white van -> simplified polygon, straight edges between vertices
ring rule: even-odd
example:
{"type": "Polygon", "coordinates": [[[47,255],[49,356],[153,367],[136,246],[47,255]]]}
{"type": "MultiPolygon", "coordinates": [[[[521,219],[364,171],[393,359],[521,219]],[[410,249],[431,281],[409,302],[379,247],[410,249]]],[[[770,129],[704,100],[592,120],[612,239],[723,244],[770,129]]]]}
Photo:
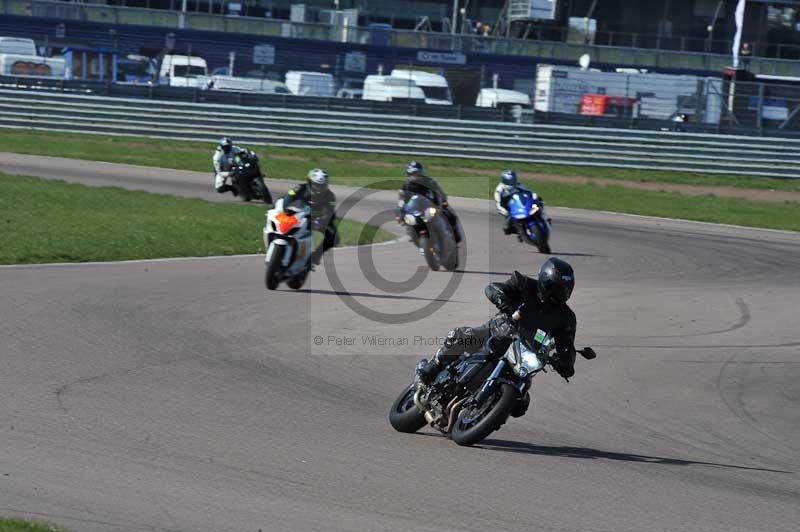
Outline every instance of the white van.
{"type": "Polygon", "coordinates": [[[448,105],[452,105],[452,98],[449,86],[446,78],[440,75],[424,71],[398,69],[394,69],[391,73],[392,77],[405,80],[411,80],[425,93],[425,102],[431,104],[448,105]]]}
{"type": "Polygon", "coordinates": [[[285,83],[292,94],[302,96],[333,97],[335,92],[334,77],[330,74],[318,72],[298,71],[287,71],[285,78],[285,83]]]}
{"type": "Polygon", "coordinates": [[[42,57],[38,55],[34,40],[28,38],[0,37],[0,75],[11,76],[31,76],[63,79],[66,71],[66,64],[63,56],[51,57],[42,57]]]}
{"type": "Polygon", "coordinates": [[[291,94],[291,92],[285,84],[281,82],[267,79],[238,77],[223,75],[215,75],[211,77],[210,89],[214,90],[252,92],[268,93],[273,94],[291,94]]]}
{"type": "Polygon", "coordinates": [[[526,107],[531,107],[531,100],[529,95],[522,92],[506,89],[484,88],[479,92],[475,105],[478,107],[489,107],[493,108],[519,106],[526,107]]]}
{"type": "Polygon", "coordinates": [[[28,38],[6,37],[0,36],[0,54],[11,54],[33,56],[38,56],[34,40],[28,38]]]}
{"type": "Polygon", "coordinates": [[[159,82],[163,84],[167,84],[171,86],[190,87],[202,87],[207,85],[210,80],[206,61],[202,57],[182,55],[165,55],[162,60],[159,75],[159,82]]]}
{"type": "Polygon", "coordinates": [[[426,101],[425,94],[422,89],[415,84],[413,80],[397,78],[392,76],[370,75],[365,78],[362,99],[376,101],[416,101],[422,103],[426,101]]]}

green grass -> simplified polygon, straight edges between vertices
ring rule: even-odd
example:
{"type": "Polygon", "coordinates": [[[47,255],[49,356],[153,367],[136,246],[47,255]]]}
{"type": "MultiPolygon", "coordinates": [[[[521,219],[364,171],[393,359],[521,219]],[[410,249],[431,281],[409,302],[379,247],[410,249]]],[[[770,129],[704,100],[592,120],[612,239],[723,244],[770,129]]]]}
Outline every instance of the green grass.
{"type": "MultiPolygon", "coordinates": [[[[692,174],[687,172],[646,172],[634,170],[608,169],[545,165],[516,165],[517,170],[612,178],[621,180],[619,187],[587,184],[570,184],[548,181],[525,180],[545,198],[548,205],[592,209],[740,225],[800,231],[800,205],[796,202],[776,203],[712,196],[695,196],[627,188],[622,181],[628,180],[715,186],[722,185],[761,189],[800,190],[800,180],[785,180],[765,178],[692,174]]],[[[3,149],[8,151],[210,172],[212,145],[206,143],[167,141],[142,138],[43,133],[42,132],[0,130],[3,149]]],[[[264,169],[272,178],[303,179],[308,168],[322,166],[330,173],[334,184],[396,189],[408,157],[329,150],[255,147],[262,155],[264,169]]],[[[429,171],[451,195],[490,199],[502,165],[487,161],[440,158],[424,158],[429,171]]]]}
{"type": "MultiPolygon", "coordinates": [[[[24,130],[0,129],[0,144],[2,150],[16,153],[35,154],[199,171],[210,171],[213,145],[206,143],[128,137],[42,132],[24,130]]],[[[300,179],[310,167],[323,166],[336,179],[355,176],[402,177],[403,167],[410,157],[406,156],[328,150],[268,147],[255,147],[265,160],[264,167],[270,177],[290,179],[300,179]]],[[[680,172],[538,164],[512,164],[520,172],[596,177],[628,181],[716,186],[731,186],[757,189],[800,190],[800,180],[680,172]]],[[[465,169],[475,172],[485,171],[487,176],[496,177],[502,169],[511,164],[482,160],[435,157],[426,157],[424,161],[434,176],[469,174],[465,169]]]]}
{"type": "Polygon", "coordinates": [[[62,528],[19,519],[14,519],[0,518],[0,532],[63,532],[62,528]]]}
{"type": "MultiPolygon", "coordinates": [[[[111,187],[98,188],[30,177],[0,175],[0,227],[0,263],[9,264],[125,260],[170,257],[228,255],[264,252],[262,232],[265,210],[263,206],[211,202],[165,195],[129,191],[111,187]]],[[[363,244],[392,239],[393,235],[385,230],[348,220],[341,220],[339,226],[341,245],[363,244]]]]}

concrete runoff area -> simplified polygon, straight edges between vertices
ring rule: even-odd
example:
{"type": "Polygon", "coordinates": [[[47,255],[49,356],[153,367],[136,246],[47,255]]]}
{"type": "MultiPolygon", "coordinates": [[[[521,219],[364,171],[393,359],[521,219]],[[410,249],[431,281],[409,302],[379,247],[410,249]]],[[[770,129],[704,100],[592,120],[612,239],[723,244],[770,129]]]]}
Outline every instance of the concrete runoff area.
{"type": "MultiPolygon", "coordinates": [[[[574,264],[577,282],[571,303],[578,317],[578,345],[594,345],[598,359],[577,361],[577,374],[568,385],[553,372],[535,378],[530,410],[474,448],[461,448],[427,428],[412,436],[395,432],[386,419],[389,406],[410,379],[416,360],[434,354],[436,342],[453,326],[481,324],[493,313],[482,287],[517,270],[532,274],[546,257],[503,233],[490,201],[450,198],[468,237],[463,272],[428,274],[416,289],[396,293],[374,286],[408,280],[425,262],[409,243],[333,250],[302,291],[265,291],[261,256],[103,264],[0,267],[0,514],[47,520],[77,531],[140,530],[593,530],[794,531],[800,518],[800,365],[796,310],[800,295],[800,234],[795,233],[553,208],[552,252],[574,264]],[[353,309],[353,300],[382,315],[416,312],[438,298],[454,275],[461,281],[435,312],[405,324],[369,320],[353,309]]],[[[36,157],[30,160],[0,161],[0,171],[227,201],[212,190],[210,174],[36,157]]],[[[335,189],[349,218],[366,221],[395,206],[393,192],[335,189]]],[[[279,194],[287,183],[269,183],[279,194]]]]}

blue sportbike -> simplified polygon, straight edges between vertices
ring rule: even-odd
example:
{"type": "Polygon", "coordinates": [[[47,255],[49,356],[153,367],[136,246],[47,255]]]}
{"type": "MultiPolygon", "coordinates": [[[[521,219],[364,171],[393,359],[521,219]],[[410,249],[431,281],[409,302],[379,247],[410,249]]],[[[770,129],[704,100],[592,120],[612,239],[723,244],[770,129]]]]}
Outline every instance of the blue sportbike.
{"type": "Polygon", "coordinates": [[[540,252],[547,254],[551,252],[550,247],[548,243],[551,229],[550,220],[545,216],[543,200],[531,191],[519,188],[509,200],[506,208],[509,212],[507,221],[510,227],[514,228],[520,241],[524,240],[537,247],[540,252]]]}

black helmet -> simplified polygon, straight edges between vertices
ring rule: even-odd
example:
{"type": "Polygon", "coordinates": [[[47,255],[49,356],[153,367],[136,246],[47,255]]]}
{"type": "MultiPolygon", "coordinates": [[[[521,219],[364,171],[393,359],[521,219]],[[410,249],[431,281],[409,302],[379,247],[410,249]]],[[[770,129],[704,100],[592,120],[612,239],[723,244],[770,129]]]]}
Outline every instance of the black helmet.
{"type": "Polygon", "coordinates": [[[424,167],[422,163],[417,161],[412,161],[407,164],[406,169],[406,176],[410,177],[415,175],[422,176],[424,175],[424,167]]]}
{"type": "Polygon", "coordinates": [[[546,304],[554,306],[559,306],[565,303],[570,297],[574,287],[575,281],[573,269],[567,262],[557,258],[550,258],[541,266],[538,276],[538,285],[540,298],[546,304]]]}
{"type": "Polygon", "coordinates": [[[228,154],[231,152],[233,145],[232,140],[228,137],[222,137],[219,142],[219,146],[222,150],[224,153],[228,154]]]}

